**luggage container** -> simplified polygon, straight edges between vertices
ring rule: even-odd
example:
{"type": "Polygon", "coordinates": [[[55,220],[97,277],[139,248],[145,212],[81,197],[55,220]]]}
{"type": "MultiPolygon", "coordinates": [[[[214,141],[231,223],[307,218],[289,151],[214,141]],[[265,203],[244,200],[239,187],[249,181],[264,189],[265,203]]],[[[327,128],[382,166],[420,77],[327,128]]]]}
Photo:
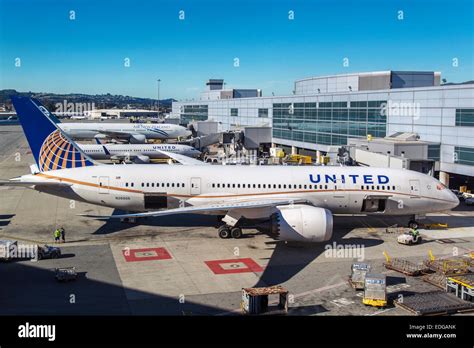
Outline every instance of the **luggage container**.
{"type": "Polygon", "coordinates": [[[378,307],[384,307],[387,305],[386,284],[386,276],[382,274],[371,274],[369,273],[365,275],[363,303],[367,305],[378,307]]]}
{"type": "Polygon", "coordinates": [[[474,274],[468,274],[464,275],[460,275],[456,276],[448,277],[446,281],[446,290],[448,293],[452,292],[456,294],[456,296],[466,301],[473,302],[474,304],[474,274]]]}
{"type": "Polygon", "coordinates": [[[242,294],[241,309],[244,314],[286,314],[288,310],[288,291],[281,286],[271,286],[273,287],[255,288],[242,288],[242,294]],[[278,301],[276,306],[269,306],[269,295],[278,295],[278,301]]]}
{"type": "Polygon", "coordinates": [[[364,288],[365,277],[367,273],[370,273],[371,268],[370,264],[364,263],[353,263],[351,267],[351,275],[349,279],[349,282],[352,287],[357,290],[363,290],[364,288]]]}
{"type": "Polygon", "coordinates": [[[55,271],[55,276],[56,280],[60,282],[64,282],[73,281],[77,279],[77,273],[75,267],[66,267],[64,268],[56,268],[55,271]]]}

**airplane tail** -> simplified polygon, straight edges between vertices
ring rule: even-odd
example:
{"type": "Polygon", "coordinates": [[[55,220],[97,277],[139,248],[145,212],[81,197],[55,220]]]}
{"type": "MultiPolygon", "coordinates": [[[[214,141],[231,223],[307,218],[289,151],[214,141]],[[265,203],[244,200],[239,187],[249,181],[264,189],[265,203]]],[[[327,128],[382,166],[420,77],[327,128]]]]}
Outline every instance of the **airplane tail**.
{"type": "Polygon", "coordinates": [[[33,98],[23,97],[11,97],[14,106],[26,137],[39,170],[42,172],[70,168],[74,168],[97,165],[96,163],[80,149],[74,141],[68,136],[55,124],[60,122],[37,100],[33,98]]]}

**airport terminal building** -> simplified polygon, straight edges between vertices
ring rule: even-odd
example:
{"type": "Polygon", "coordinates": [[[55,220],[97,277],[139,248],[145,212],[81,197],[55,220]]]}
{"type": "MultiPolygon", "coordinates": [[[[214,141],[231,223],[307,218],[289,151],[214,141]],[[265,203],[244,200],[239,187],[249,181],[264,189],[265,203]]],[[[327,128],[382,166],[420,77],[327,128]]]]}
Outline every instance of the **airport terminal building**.
{"type": "Polygon", "coordinates": [[[436,171],[474,177],[474,84],[440,84],[440,72],[393,71],[379,71],[307,78],[295,81],[293,95],[262,97],[260,90],[231,90],[223,88],[223,80],[208,80],[208,90],[202,93],[199,101],[173,103],[172,114],[186,124],[193,120],[211,120],[219,122],[220,131],[241,129],[247,126],[272,126],[272,143],[307,152],[320,151],[331,155],[336,153],[340,147],[348,144],[348,139],[373,137],[380,138],[403,133],[416,133],[422,141],[429,143],[426,156],[437,163],[436,171]]]}

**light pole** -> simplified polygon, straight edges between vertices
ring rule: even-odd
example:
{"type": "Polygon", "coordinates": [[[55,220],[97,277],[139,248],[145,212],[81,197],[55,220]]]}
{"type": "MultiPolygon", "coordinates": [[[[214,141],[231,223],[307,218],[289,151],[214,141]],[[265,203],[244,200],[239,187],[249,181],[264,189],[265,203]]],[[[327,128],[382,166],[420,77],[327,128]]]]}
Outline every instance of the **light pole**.
{"type": "Polygon", "coordinates": [[[157,88],[158,96],[157,105],[158,113],[158,117],[159,115],[160,99],[160,85],[161,79],[157,79],[157,83],[158,89],[157,88]]]}

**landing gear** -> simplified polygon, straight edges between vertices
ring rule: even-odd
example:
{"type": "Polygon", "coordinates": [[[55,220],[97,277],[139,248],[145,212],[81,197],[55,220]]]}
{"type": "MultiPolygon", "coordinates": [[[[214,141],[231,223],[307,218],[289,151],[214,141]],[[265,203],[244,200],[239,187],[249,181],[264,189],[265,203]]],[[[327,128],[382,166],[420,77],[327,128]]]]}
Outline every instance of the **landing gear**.
{"type": "Polygon", "coordinates": [[[232,227],[227,225],[223,225],[218,228],[218,234],[220,238],[225,239],[231,238],[238,239],[242,237],[243,233],[242,234],[242,229],[239,227],[232,227]]]}
{"type": "Polygon", "coordinates": [[[230,229],[227,225],[223,225],[218,228],[218,233],[219,237],[223,239],[227,239],[231,237],[231,233],[230,229]]]}
{"type": "Polygon", "coordinates": [[[231,233],[232,238],[237,239],[241,238],[243,234],[242,235],[242,231],[241,228],[237,227],[233,227],[235,228],[232,228],[231,233]]]}

